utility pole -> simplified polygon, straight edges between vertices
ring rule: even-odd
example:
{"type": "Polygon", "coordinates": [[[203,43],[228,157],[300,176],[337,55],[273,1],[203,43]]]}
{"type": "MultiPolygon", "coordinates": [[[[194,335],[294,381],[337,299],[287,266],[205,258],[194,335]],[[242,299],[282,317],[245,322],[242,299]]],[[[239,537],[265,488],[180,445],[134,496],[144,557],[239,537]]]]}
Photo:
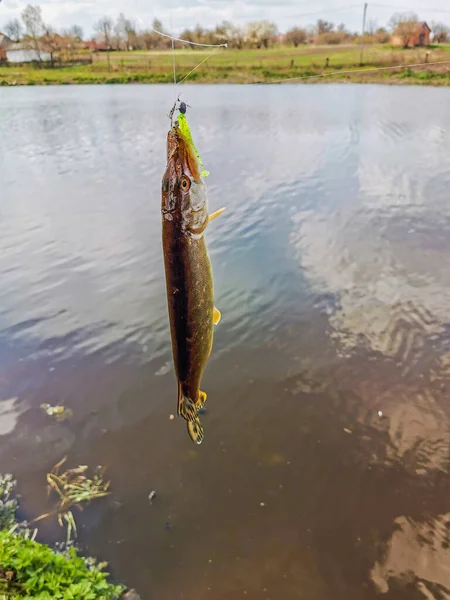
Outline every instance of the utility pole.
{"type": "Polygon", "coordinates": [[[368,3],[366,2],[364,5],[363,15],[362,34],[361,42],[360,59],[360,66],[364,65],[363,64],[364,46],[365,26],[366,24],[366,19],[368,3]]]}

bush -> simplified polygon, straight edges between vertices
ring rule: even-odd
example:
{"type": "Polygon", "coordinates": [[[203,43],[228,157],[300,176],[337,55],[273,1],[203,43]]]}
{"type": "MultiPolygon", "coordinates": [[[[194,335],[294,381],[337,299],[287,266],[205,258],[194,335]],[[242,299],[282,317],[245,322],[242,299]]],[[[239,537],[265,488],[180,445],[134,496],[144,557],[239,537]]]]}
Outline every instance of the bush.
{"type": "Polygon", "coordinates": [[[0,577],[4,577],[0,582],[0,594],[5,593],[10,598],[31,598],[38,600],[117,600],[125,589],[121,586],[114,585],[107,582],[107,573],[102,570],[103,564],[96,565],[92,560],[80,558],[73,547],[65,554],[59,554],[47,546],[7,531],[0,531],[0,577]]]}
{"type": "Polygon", "coordinates": [[[331,31],[324,33],[320,34],[317,39],[317,43],[323,45],[335,45],[344,43],[349,41],[349,36],[346,32],[338,31],[331,31]]]}

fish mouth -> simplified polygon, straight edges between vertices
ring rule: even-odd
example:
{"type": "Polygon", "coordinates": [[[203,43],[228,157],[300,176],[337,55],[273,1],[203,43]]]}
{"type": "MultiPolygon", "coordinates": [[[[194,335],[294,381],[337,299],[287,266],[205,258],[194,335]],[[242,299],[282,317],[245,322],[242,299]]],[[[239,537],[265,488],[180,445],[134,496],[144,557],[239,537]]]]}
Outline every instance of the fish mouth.
{"type": "Polygon", "coordinates": [[[200,168],[197,157],[193,148],[189,141],[185,137],[176,123],[175,126],[169,130],[167,140],[167,158],[168,164],[173,160],[179,167],[181,173],[188,176],[197,183],[201,182],[201,177],[200,168]]]}

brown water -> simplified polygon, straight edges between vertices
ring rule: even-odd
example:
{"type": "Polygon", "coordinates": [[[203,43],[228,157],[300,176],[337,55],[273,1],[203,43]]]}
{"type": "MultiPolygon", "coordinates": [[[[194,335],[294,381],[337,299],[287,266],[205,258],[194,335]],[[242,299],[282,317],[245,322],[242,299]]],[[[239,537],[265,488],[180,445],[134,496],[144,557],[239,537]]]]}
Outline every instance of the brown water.
{"type": "MultiPolygon", "coordinates": [[[[0,89],[0,471],[11,471],[19,478],[24,516],[30,518],[48,509],[44,474],[67,452],[70,464],[107,465],[113,494],[77,515],[82,550],[109,561],[114,577],[138,589],[143,599],[236,600],[338,600],[450,598],[450,89],[334,86],[185,86],[183,98],[191,105],[190,120],[207,169],[211,210],[225,205],[228,209],[207,231],[215,276],[216,304],[223,314],[203,386],[208,395],[204,444],[196,448],[188,438],[183,421],[168,419],[176,410],[176,387],[172,370],[160,238],[160,183],[165,163],[165,138],[173,90],[164,86],[0,89]],[[61,403],[73,409],[73,420],[57,424],[39,410],[40,402],[61,403]]],[[[51,542],[65,536],[55,522],[42,522],[39,538],[51,542]]]]}

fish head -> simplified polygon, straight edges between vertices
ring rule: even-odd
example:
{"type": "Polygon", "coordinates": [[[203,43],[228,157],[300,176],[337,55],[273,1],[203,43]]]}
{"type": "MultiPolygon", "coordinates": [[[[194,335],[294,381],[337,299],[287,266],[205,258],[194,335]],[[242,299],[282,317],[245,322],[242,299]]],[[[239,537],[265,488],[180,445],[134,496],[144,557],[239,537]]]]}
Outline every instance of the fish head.
{"type": "Polygon", "coordinates": [[[167,140],[167,166],[162,182],[162,209],[163,217],[179,225],[182,231],[189,235],[201,235],[208,224],[207,203],[207,195],[206,186],[202,179],[199,162],[192,146],[182,133],[177,125],[169,130],[167,140]]]}

